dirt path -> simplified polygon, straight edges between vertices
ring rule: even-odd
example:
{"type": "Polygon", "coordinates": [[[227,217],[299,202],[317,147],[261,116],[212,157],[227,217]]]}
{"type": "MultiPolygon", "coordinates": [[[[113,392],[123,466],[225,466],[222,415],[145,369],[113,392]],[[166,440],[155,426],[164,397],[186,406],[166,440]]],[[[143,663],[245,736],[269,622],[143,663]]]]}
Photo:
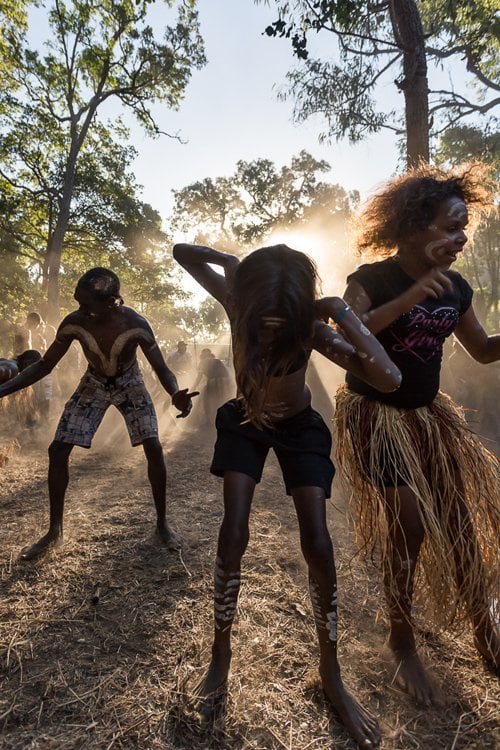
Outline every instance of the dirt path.
{"type": "MultiPolygon", "coordinates": [[[[154,515],[141,449],[129,449],[122,431],[112,425],[91,451],[74,450],[65,521],[65,547],[37,563],[21,563],[16,559],[21,548],[43,534],[47,520],[46,476],[47,462],[44,445],[16,452],[0,470],[0,505],[2,512],[0,632],[0,746],[5,750],[43,750],[137,748],[148,750],[187,750],[206,748],[238,748],[312,750],[355,747],[327,709],[317,684],[315,636],[292,504],[285,496],[276,464],[271,459],[255,499],[249,549],[244,561],[242,593],[234,633],[234,656],[227,713],[208,729],[201,728],[190,696],[208,661],[211,632],[212,569],[221,508],[221,482],[207,473],[213,437],[176,425],[168,439],[169,519],[185,540],[182,556],[163,550],[153,535],[154,515]]],[[[419,633],[422,646],[451,698],[446,710],[421,710],[389,683],[381,652],[385,631],[377,576],[356,561],[350,566],[353,543],[338,488],[328,508],[339,577],[342,634],[340,648],[345,683],[380,719],[385,750],[492,750],[500,745],[499,730],[494,718],[499,696],[497,680],[485,671],[472,647],[469,635],[419,633]]]]}

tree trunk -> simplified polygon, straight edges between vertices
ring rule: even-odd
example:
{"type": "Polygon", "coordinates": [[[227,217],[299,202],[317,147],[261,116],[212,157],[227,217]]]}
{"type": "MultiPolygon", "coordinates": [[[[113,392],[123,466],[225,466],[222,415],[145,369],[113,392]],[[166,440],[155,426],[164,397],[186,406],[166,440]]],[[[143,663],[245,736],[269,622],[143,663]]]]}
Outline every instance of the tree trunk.
{"type": "Polygon", "coordinates": [[[69,221],[71,205],[79,147],[75,144],[71,148],[67,161],[59,210],[54,230],[49,238],[47,248],[47,316],[49,324],[57,326],[60,316],[59,283],[59,277],[63,244],[69,221]]]}
{"type": "Polygon", "coordinates": [[[390,8],[391,18],[395,39],[403,54],[403,78],[395,83],[403,91],[405,103],[406,147],[408,167],[414,165],[420,160],[429,161],[429,147],[428,84],[424,34],[420,16],[414,0],[390,0],[390,8]]]}

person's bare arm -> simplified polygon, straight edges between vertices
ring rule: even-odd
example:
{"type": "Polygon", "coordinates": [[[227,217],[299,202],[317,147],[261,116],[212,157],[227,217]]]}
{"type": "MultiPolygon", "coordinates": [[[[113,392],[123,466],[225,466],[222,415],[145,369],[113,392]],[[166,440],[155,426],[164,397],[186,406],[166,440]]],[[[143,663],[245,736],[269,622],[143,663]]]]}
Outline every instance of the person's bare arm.
{"type": "Polygon", "coordinates": [[[321,317],[328,317],[338,324],[343,332],[336,331],[323,321],[316,320],[313,341],[313,348],[338,365],[382,392],[390,392],[395,390],[401,385],[401,373],[376,338],[353,312],[344,300],[333,297],[320,300],[318,306],[321,312],[321,317]]]}
{"type": "Polygon", "coordinates": [[[20,373],[0,386],[0,398],[20,390],[34,384],[50,373],[69,348],[72,338],[68,337],[63,339],[56,339],[50,346],[45,354],[41,359],[29,366],[20,373]]]}
{"type": "Polygon", "coordinates": [[[488,335],[479,321],[476,316],[472,304],[468,309],[461,317],[454,333],[458,340],[470,355],[477,361],[483,364],[494,362],[500,360],[500,334],[488,335]]]}
{"type": "Polygon", "coordinates": [[[204,376],[204,375],[203,371],[199,370],[195,381],[192,387],[193,391],[194,390],[198,387],[202,380],[204,376]]]}
{"type": "Polygon", "coordinates": [[[372,308],[372,302],[361,284],[355,280],[350,281],[344,293],[344,298],[355,313],[369,329],[373,333],[377,333],[387,327],[403,314],[408,311],[428,297],[437,299],[452,288],[452,282],[443,272],[435,268],[415,282],[408,290],[386,303],[376,308],[372,308]]]}
{"type": "Polygon", "coordinates": [[[191,398],[199,394],[195,392],[188,393],[188,389],[179,389],[177,380],[175,375],[167,365],[159,347],[155,339],[154,334],[147,323],[151,337],[151,341],[146,342],[141,338],[138,343],[144,354],[158,378],[162,386],[171,397],[173,406],[181,412],[178,416],[185,417],[190,413],[192,406],[191,398]]]}
{"type": "Polygon", "coordinates": [[[232,276],[239,262],[236,256],[218,251],[209,247],[184,243],[177,243],[173,249],[173,257],[195,280],[226,308],[229,289],[232,276]],[[213,264],[222,268],[223,274],[218,273],[211,267],[213,264]]]}

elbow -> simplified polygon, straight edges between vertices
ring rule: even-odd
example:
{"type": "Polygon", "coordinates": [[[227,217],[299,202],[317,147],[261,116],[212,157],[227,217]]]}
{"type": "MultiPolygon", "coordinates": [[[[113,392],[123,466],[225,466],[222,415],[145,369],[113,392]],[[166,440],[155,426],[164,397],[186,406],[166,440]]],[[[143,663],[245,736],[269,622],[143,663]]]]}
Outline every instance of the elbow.
{"type": "Polygon", "coordinates": [[[176,261],[182,264],[186,247],[187,246],[183,243],[178,243],[173,246],[173,256],[176,261]]]}
{"type": "Polygon", "coordinates": [[[383,379],[381,383],[377,386],[378,390],[384,393],[390,393],[398,390],[401,384],[402,380],[402,375],[400,371],[397,367],[394,366],[385,370],[383,379]]]}
{"type": "Polygon", "coordinates": [[[478,363],[483,364],[489,364],[497,361],[497,356],[492,352],[484,351],[475,355],[474,358],[478,363]]]}

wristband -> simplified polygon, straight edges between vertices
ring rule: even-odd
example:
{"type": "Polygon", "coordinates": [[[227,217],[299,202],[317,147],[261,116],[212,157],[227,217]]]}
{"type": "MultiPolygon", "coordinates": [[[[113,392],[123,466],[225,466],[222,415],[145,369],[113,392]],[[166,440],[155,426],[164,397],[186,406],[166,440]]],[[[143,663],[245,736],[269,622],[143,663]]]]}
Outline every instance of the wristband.
{"type": "Polygon", "coordinates": [[[346,305],[336,318],[333,318],[334,323],[337,324],[342,320],[347,313],[347,312],[351,310],[351,307],[348,305],[346,305]]]}

